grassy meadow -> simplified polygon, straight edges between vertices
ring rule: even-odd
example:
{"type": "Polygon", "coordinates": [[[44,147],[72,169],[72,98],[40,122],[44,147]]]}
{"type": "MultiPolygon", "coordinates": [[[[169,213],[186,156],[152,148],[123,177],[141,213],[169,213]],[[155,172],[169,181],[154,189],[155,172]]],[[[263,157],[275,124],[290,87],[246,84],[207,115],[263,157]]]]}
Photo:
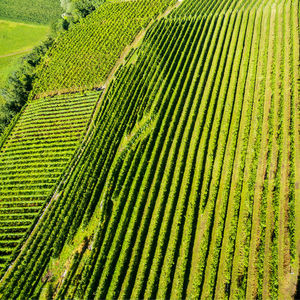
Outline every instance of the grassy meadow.
{"type": "MultiPolygon", "coordinates": [[[[3,88],[9,75],[15,70],[18,63],[20,59],[42,40],[48,34],[49,30],[49,26],[32,24],[18,23],[4,20],[0,20],[0,89],[3,88]]],[[[3,102],[1,95],[0,96],[0,103],[3,102]]]]}
{"type": "Polygon", "coordinates": [[[44,25],[35,25],[31,24],[19,23],[8,21],[0,20],[0,56],[1,58],[6,55],[10,56],[17,52],[24,52],[28,51],[36,45],[38,44],[41,39],[45,37],[45,36],[49,31],[49,27],[44,25]]]}
{"type": "MultiPolygon", "coordinates": [[[[24,0],[18,0],[14,1],[6,0],[1,0],[0,3],[0,90],[4,86],[9,74],[15,70],[21,57],[27,53],[42,40],[44,39],[49,31],[49,24],[58,19],[62,13],[62,9],[59,0],[38,0],[34,1],[24,0]]],[[[0,105],[3,101],[3,99],[0,92],[0,105]]]]}

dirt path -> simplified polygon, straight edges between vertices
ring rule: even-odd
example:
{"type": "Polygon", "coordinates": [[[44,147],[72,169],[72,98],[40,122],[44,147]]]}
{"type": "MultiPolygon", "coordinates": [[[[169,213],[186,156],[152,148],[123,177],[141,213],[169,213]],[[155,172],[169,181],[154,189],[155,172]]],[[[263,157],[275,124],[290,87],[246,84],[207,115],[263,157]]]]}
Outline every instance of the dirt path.
{"type": "Polygon", "coordinates": [[[276,6],[275,26],[275,46],[276,44],[275,53],[275,60],[276,62],[274,76],[275,83],[274,90],[274,120],[273,127],[274,133],[272,138],[271,161],[269,176],[269,183],[267,195],[266,225],[265,230],[265,245],[264,256],[263,279],[263,286],[262,295],[263,299],[269,299],[272,295],[272,260],[273,234],[274,230],[278,229],[276,222],[276,215],[278,212],[278,208],[276,205],[276,199],[277,195],[275,194],[276,184],[276,175],[280,166],[280,141],[278,137],[275,133],[280,131],[280,116],[281,108],[280,104],[281,98],[281,86],[282,62],[284,58],[282,54],[282,49],[283,45],[282,41],[283,37],[283,28],[278,24],[283,24],[283,17],[281,12],[283,8],[281,3],[280,5],[276,6]]]}
{"type": "Polygon", "coordinates": [[[295,231],[296,253],[295,261],[292,266],[291,275],[291,279],[295,293],[296,292],[298,296],[300,292],[300,277],[298,279],[298,275],[300,276],[299,269],[300,265],[299,258],[300,260],[300,137],[299,133],[300,123],[300,116],[299,112],[300,102],[299,92],[300,82],[300,77],[298,63],[299,65],[299,30],[298,32],[299,24],[299,9],[297,1],[292,4],[292,15],[291,19],[293,44],[294,45],[292,53],[293,61],[293,73],[294,77],[293,94],[294,99],[293,108],[293,112],[294,124],[293,128],[294,132],[295,152],[295,208],[295,218],[296,226],[295,231]],[[298,284],[298,290],[296,289],[298,284]]]}
{"type": "Polygon", "coordinates": [[[270,142],[270,138],[269,134],[270,128],[269,129],[270,124],[272,100],[272,67],[274,63],[274,53],[275,31],[274,33],[275,25],[275,10],[270,11],[270,20],[269,18],[270,26],[268,52],[268,56],[266,76],[266,82],[265,97],[262,132],[262,142],[261,144],[259,162],[256,177],[256,182],[253,207],[253,212],[251,236],[250,244],[247,289],[247,296],[251,299],[255,299],[257,294],[258,286],[258,254],[259,256],[258,250],[263,237],[260,224],[261,220],[261,209],[265,209],[264,207],[263,198],[264,180],[267,171],[268,157],[268,146],[270,142]]]}
{"type": "Polygon", "coordinates": [[[290,75],[292,74],[290,60],[291,54],[290,39],[291,41],[290,30],[290,21],[289,17],[291,13],[287,4],[283,5],[283,14],[286,14],[283,18],[284,31],[284,55],[283,86],[283,97],[284,101],[283,112],[283,120],[282,161],[280,194],[279,209],[278,232],[278,250],[279,254],[278,267],[279,274],[278,278],[279,282],[279,299],[291,299],[291,291],[290,293],[291,280],[289,279],[291,271],[290,256],[289,230],[288,225],[289,219],[288,215],[289,207],[289,184],[290,164],[289,159],[291,156],[291,141],[290,137],[291,111],[291,103],[292,97],[290,88],[292,84],[290,75]]]}
{"type": "Polygon", "coordinates": [[[20,54],[26,53],[32,50],[32,48],[28,48],[30,49],[26,49],[24,50],[18,51],[3,55],[0,55],[0,58],[3,58],[13,56],[20,54]]]}
{"type": "Polygon", "coordinates": [[[178,0],[175,4],[167,9],[164,13],[160,15],[155,19],[149,22],[149,23],[146,28],[142,29],[137,35],[134,40],[130,45],[126,46],[121,55],[119,59],[109,74],[107,78],[104,83],[102,83],[99,87],[106,88],[114,77],[114,75],[117,70],[120,66],[122,64],[124,64],[126,56],[128,55],[131,50],[138,47],[140,43],[143,39],[147,31],[155,21],[158,21],[165,17],[169,15],[173,9],[177,8],[182,2],[182,0],[178,0]]]}

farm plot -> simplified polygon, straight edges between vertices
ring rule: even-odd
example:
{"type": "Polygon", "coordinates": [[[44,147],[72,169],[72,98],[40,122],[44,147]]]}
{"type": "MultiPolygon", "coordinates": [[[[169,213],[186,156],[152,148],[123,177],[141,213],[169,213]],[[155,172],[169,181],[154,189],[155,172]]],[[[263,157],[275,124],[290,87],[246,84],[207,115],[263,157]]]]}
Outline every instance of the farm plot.
{"type": "Polygon", "coordinates": [[[62,187],[63,191],[48,209],[43,220],[29,237],[19,256],[3,278],[0,291],[4,298],[38,297],[46,286],[55,299],[67,298],[92,299],[214,299],[290,299],[293,295],[292,273],[296,261],[295,211],[296,201],[295,187],[296,133],[296,117],[299,43],[297,34],[299,9],[297,1],[247,0],[186,0],[168,16],[153,24],[147,32],[140,46],[131,53],[105,92],[90,137],[79,160],[62,187]],[[46,283],[45,278],[51,274],[49,261],[69,262],[59,276],[46,283]]]}
{"type": "MultiPolygon", "coordinates": [[[[291,24],[293,2],[251,1],[221,1],[201,6],[203,16],[192,19],[181,18],[174,12],[177,19],[156,25],[157,32],[169,31],[173,25],[177,30],[172,31],[175,41],[179,40],[184,43],[177,50],[183,56],[173,57],[174,67],[169,67],[170,75],[157,67],[164,76],[165,81],[153,75],[159,86],[146,92],[138,89],[137,96],[138,101],[148,100],[148,113],[155,113],[149,134],[143,142],[142,153],[138,148],[130,169],[125,162],[122,177],[114,177],[117,173],[112,169],[108,187],[103,192],[101,201],[113,202],[112,210],[105,216],[96,236],[97,245],[83,272],[83,279],[77,291],[77,296],[101,298],[199,298],[256,297],[269,298],[288,297],[289,292],[284,277],[288,279],[295,256],[294,215],[294,188],[292,184],[295,165],[289,158],[292,154],[294,130],[291,126],[295,91],[283,90],[284,86],[292,86],[296,61],[292,61],[293,43],[282,43],[292,39],[291,24]],[[260,190],[270,185],[265,197],[262,202],[260,190]],[[213,17],[206,15],[209,9],[215,9],[213,17]],[[261,204],[264,210],[257,210],[261,204]]],[[[147,42],[156,36],[152,31],[144,41],[147,50],[147,42]]],[[[142,82],[151,87],[146,75],[142,82]]],[[[157,47],[161,47],[161,39],[157,38],[157,47]]]]}
{"type": "Polygon", "coordinates": [[[63,12],[59,0],[39,0],[35,1],[25,0],[15,0],[17,1],[2,0],[0,4],[0,19],[8,20],[12,21],[39,24],[49,24],[54,21],[58,19],[63,12]]]}
{"type": "Polygon", "coordinates": [[[18,244],[25,238],[27,233],[49,199],[54,188],[73,155],[82,138],[98,98],[99,93],[91,93],[86,95],[64,96],[52,98],[44,98],[33,101],[28,104],[14,126],[10,134],[3,143],[0,150],[0,252],[0,266],[3,267],[18,244]]]}
{"type": "Polygon", "coordinates": [[[139,0],[137,1],[107,2],[103,4],[94,12],[85,18],[78,24],[74,25],[68,32],[61,35],[50,51],[39,69],[35,86],[34,85],[33,96],[55,93],[58,91],[74,91],[83,90],[89,88],[99,87],[111,70],[120,56],[123,49],[132,42],[139,31],[146,27],[150,20],[167,8],[174,0],[166,0],[144,1],[139,0]]]}

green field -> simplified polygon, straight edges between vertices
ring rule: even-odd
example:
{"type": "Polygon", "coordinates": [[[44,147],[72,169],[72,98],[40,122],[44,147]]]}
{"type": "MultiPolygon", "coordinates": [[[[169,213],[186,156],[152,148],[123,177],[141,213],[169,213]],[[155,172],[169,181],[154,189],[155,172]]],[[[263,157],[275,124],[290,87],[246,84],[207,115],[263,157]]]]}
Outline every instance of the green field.
{"type": "Polygon", "coordinates": [[[107,2],[101,5],[101,7],[82,20],[67,32],[60,35],[45,59],[38,69],[37,77],[32,94],[37,97],[43,95],[54,94],[60,91],[68,92],[73,91],[78,91],[102,86],[107,76],[112,69],[119,58],[125,46],[133,42],[135,36],[141,29],[145,28],[152,18],[162,11],[164,11],[169,4],[174,2],[174,0],[157,0],[151,1],[147,0],[143,1],[129,1],[107,2]]]}
{"type": "Polygon", "coordinates": [[[73,96],[41,99],[28,104],[10,134],[1,148],[0,157],[0,179],[1,183],[0,192],[1,196],[0,209],[0,220],[5,220],[8,213],[10,216],[9,221],[0,223],[0,260],[0,268],[4,266],[14,249],[24,238],[33,221],[47,202],[53,191],[53,187],[60,177],[63,170],[67,167],[69,162],[82,139],[95,105],[99,97],[98,94],[77,95],[73,96]],[[24,161],[27,165],[25,168],[24,161]],[[22,216],[20,212],[26,216],[22,216]]]}
{"type": "Polygon", "coordinates": [[[178,2],[163,0],[114,1],[103,4],[87,17],[59,36],[39,67],[31,98],[0,141],[0,265],[1,269],[0,298],[6,299],[294,299],[299,278],[300,213],[299,60],[299,0],[185,0],[178,2]]]}
{"type": "Polygon", "coordinates": [[[13,22],[2,20],[0,20],[0,58],[7,56],[12,56],[16,53],[21,52],[27,52],[39,43],[49,32],[49,26],[43,25],[39,25],[20,23],[13,22]]]}
{"type": "Polygon", "coordinates": [[[3,19],[11,21],[31,23],[48,24],[53,21],[57,20],[62,13],[62,9],[59,0],[37,0],[33,1],[29,0],[17,0],[13,1],[7,0],[1,0],[0,5],[0,19],[3,19]]]}
{"type": "MultiPolygon", "coordinates": [[[[49,32],[50,28],[49,26],[50,22],[55,21],[59,18],[62,13],[62,9],[59,0],[46,1],[44,0],[32,1],[24,0],[12,1],[2,0],[0,3],[0,89],[5,86],[7,78],[13,71],[17,69],[20,63],[20,58],[27,53],[42,40],[44,39],[49,32]]],[[[0,103],[4,103],[4,100],[0,94],[0,103]]]]}
{"type": "MultiPolygon", "coordinates": [[[[28,24],[12,22],[3,20],[0,20],[0,89],[4,87],[8,77],[18,66],[20,61],[21,57],[27,53],[42,40],[44,39],[49,32],[49,26],[28,24]]],[[[0,95],[0,102],[4,101],[0,95]]]]}

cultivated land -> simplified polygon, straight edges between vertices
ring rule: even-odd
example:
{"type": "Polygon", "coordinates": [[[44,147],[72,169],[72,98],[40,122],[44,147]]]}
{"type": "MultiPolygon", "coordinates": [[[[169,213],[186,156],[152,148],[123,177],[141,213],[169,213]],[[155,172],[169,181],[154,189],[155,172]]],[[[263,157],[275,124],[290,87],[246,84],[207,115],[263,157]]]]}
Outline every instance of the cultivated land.
{"type": "Polygon", "coordinates": [[[39,216],[42,210],[47,205],[47,201],[52,196],[58,181],[72,158],[81,141],[99,95],[95,94],[87,94],[53,98],[42,98],[30,103],[26,106],[13,127],[1,143],[0,160],[0,177],[1,183],[0,192],[1,196],[0,209],[0,233],[0,268],[4,268],[6,262],[15,249],[25,238],[35,221],[39,216]]]}
{"type": "Polygon", "coordinates": [[[127,1],[105,2],[94,12],[82,20],[59,38],[42,63],[38,71],[36,83],[33,92],[34,96],[53,94],[63,91],[76,91],[91,88],[100,87],[103,82],[119,58],[124,47],[132,42],[139,31],[147,25],[153,17],[159,13],[164,11],[173,0],[165,1],[142,1],[127,1]]]}
{"type": "Polygon", "coordinates": [[[62,9],[59,0],[37,0],[33,1],[27,0],[17,0],[13,1],[7,0],[1,0],[0,5],[0,19],[4,19],[12,21],[21,22],[31,23],[48,24],[51,22],[56,20],[62,13],[62,9]]]}
{"type": "Polygon", "coordinates": [[[294,0],[183,0],[180,4],[165,0],[145,1],[107,1],[66,33],[60,35],[39,68],[30,101],[13,121],[0,142],[0,178],[2,185],[0,193],[0,248],[3,276],[0,286],[0,294],[3,299],[53,298],[58,299],[229,299],[292,299],[296,289],[299,264],[299,230],[300,226],[299,163],[299,2],[294,0]],[[141,29],[148,26],[113,76],[110,72],[141,29]],[[103,86],[104,90],[85,93],[69,93],[103,86]],[[154,20],[167,9],[165,16],[154,20]]]}

